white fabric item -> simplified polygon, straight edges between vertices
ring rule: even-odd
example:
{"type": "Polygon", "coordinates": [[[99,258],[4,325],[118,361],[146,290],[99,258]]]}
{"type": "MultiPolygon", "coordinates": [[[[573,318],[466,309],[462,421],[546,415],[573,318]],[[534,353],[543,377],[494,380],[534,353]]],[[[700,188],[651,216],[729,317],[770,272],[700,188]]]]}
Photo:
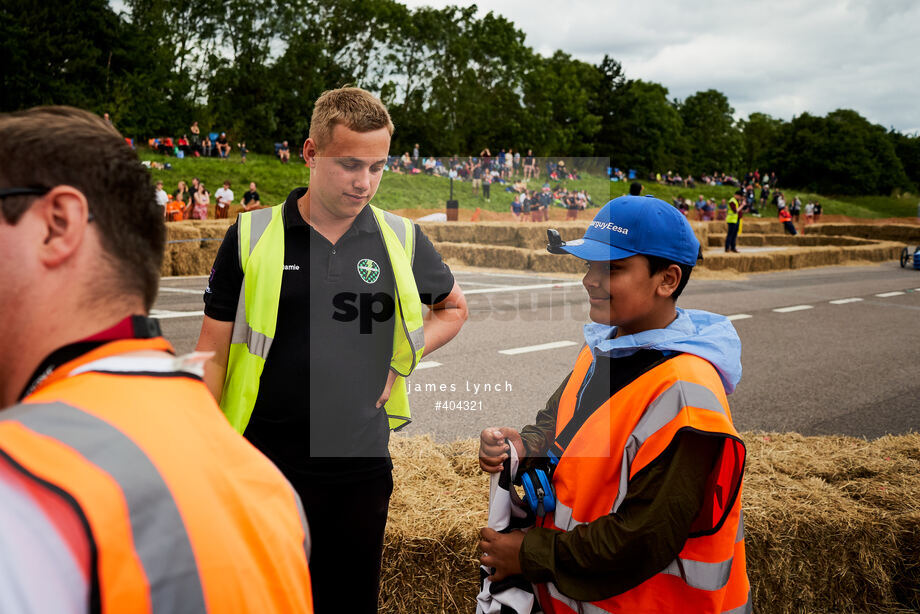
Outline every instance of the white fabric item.
{"type": "Polygon", "coordinates": [[[0,586],[0,612],[23,614],[82,614],[87,612],[89,588],[71,551],[38,505],[20,489],[5,481],[0,474],[0,586]]]}
{"type": "Polygon", "coordinates": [[[166,206],[168,201],[168,194],[162,189],[157,189],[155,194],[156,198],[157,204],[161,206],[166,206]]]}
{"type": "MultiPolygon", "coordinates": [[[[509,464],[502,472],[491,474],[490,484],[488,527],[498,531],[505,529],[511,524],[512,518],[525,518],[527,514],[513,489],[512,483],[517,474],[520,463],[515,447],[510,444],[509,464]],[[501,486],[502,476],[507,476],[508,489],[501,486]]],[[[535,593],[512,587],[494,594],[490,593],[491,581],[485,577],[482,590],[477,597],[477,614],[501,614],[502,606],[507,606],[518,614],[530,614],[535,604],[535,593]]],[[[481,566],[486,573],[492,573],[491,569],[481,566]]]]}

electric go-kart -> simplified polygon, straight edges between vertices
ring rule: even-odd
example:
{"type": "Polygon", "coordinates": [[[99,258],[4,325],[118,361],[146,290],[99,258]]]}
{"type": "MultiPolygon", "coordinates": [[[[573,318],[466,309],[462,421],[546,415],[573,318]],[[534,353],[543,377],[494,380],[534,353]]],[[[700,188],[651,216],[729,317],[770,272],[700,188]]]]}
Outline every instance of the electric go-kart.
{"type": "Polygon", "coordinates": [[[913,268],[920,271],[920,246],[907,246],[902,249],[900,260],[900,266],[903,268],[907,267],[909,263],[912,263],[913,268]]]}

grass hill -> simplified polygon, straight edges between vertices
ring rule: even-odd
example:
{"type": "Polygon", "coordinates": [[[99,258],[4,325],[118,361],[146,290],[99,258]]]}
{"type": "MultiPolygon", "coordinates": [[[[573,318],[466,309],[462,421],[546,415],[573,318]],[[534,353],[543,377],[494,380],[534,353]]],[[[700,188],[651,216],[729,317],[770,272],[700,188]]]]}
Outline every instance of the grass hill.
{"type": "MultiPolygon", "coordinates": [[[[297,159],[292,157],[290,165],[282,165],[271,155],[249,154],[246,164],[241,164],[238,155],[233,151],[229,160],[194,158],[179,159],[160,155],[141,148],[138,152],[142,160],[171,163],[172,170],[150,169],[154,180],[162,180],[168,193],[175,190],[178,180],[184,180],[190,184],[193,176],[205,182],[212,195],[225,181],[230,179],[237,201],[248,188],[249,182],[255,181],[264,204],[275,204],[283,201],[292,188],[309,184],[309,170],[297,159]]],[[[449,182],[447,178],[422,175],[413,176],[386,173],[373,203],[385,209],[442,208],[449,197],[449,182]]],[[[862,218],[913,217],[917,215],[918,197],[909,195],[894,196],[830,197],[795,190],[791,188],[782,188],[789,202],[798,194],[804,203],[815,199],[822,203],[825,214],[841,215],[862,218]]],[[[473,197],[470,182],[454,181],[454,197],[462,208],[480,208],[492,211],[508,211],[512,196],[499,184],[492,184],[491,202],[485,202],[481,195],[473,197]]],[[[645,192],[670,202],[679,195],[693,199],[701,193],[707,198],[730,198],[734,188],[723,186],[698,186],[692,189],[645,182],[645,192]]],[[[611,198],[626,194],[629,183],[607,181],[604,177],[584,176],[582,180],[565,182],[570,189],[586,189],[596,205],[601,205],[611,198]]],[[[531,181],[528,187],[538,189],[542,181],[531,181]]]]}

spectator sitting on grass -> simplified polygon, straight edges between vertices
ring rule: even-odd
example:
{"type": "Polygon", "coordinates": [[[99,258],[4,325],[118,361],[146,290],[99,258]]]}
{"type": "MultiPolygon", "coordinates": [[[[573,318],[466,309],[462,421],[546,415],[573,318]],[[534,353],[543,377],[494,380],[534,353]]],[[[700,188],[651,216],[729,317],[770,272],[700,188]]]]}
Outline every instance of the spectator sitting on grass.
{"type": "Polygon", "coordinates": [[[260,196],[257,190],[255,181],[249,184],[249,190],[243,194],[241,203],[244,210],[249,211],[261,208],[260,196]]]}
{"type": "Polygon", "coordinates": [[[641,195],[643,188],[643,186],[640,182],[636,181],[630,185],[629,192],[630,195],[637,196],[641,195]]]}
{"type": "Polygon", "coordinates": [[[208,135],[205,135],[201,143],[201,148],[202,150],[201,155],[205,157],[210,157],[212,154],[213,144],[208,135]]]}
{"type": "Polygon", "coordinates": [[[286,164],[289,162],[290,154],[289,146],[287,141],[285,139],[282,144],[278,151],[278,158],[282,164],[286,164]]]}
{"type": "Polygon", "coordinates": [[[231,147],[228,142],[227,136],[225,132],[221,132],[216,142],[218,155],[220,158],[224,159],[228,158],[231,147]]]}

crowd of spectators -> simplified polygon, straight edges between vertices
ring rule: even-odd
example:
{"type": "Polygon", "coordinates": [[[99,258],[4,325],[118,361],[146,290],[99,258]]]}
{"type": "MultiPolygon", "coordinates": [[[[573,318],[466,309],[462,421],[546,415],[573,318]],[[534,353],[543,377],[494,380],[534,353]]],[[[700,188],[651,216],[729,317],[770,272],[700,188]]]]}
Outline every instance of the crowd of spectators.
{"type": "Polygon", "coordinates": [[[406,151],[400,156],[390,155],[384,170],[400,174],[423,174],[448,178],[471,183],[472,195],[490,203],[495,190],[512,194],[510,208],[515,221],[537,221],[548,220],[548,210],[554,206],[565,208],[567,212],[567,219],[576,219],[578,211],[593,204],[585,190],[568,190],[563,182],[582,178],[577,168],[569,168],[563,159],[537,158],[530,149],[524,154],[510,148],[501,150],[494,155],[489,148],[483,149],[478,156],[464,156],[439,157],[422,155],[419,144],[415,144],[411,152],[406,151]],[[528,182],[540,182],[540,188],[528,187],[528,182]]]}
{"type": "Polygon", "coordinates": [[[417,143],[411,153],[407,151],[400,156],[392,155],[388,157],[385,170],[403,174],[425,174],[435,176],[449,177],[463,181],[481,181],[489,178],[492,182],[505,183],[521,176],[524,180],[540,178],[544,171],[548,179],[557,181],[580,178],[577,170],[566,169],[566,161],[540,160],[529,150],[523,157],[520,151],[502,149],[494,156],[488,148],[482,150],[478,156],[459,156],[441,157],[421,155],[417,143]]]}
{"type": "MultiPolygon", "coordinates": [[[[157,203],[164,207],[164,217],[169,221],[178,221],[190,219],[204,220],[209,218],[209,214],[211,202],[211,194],[203,182],[196,177],[191,180],[191,187],[183,180],[178,181],[176,189],[169,194],[164,190],[162,181],[156,181],[156,195],[157,203]]],[[[214,219],[227,219],[231,207],[234,203],[235,196],[231,188],[231,181],[223,181],[223,186],[214,192],[214,219]]],[[[247,212],[262,207],[261,201],[255,182],[250,182],[248,191],[244,193],[238,204],[247,212]]]]}
{"type": "MultiPolygon", "coordinates": [[[[148,144],[151,149],[167,156],[174,156],[178,158],[193,157],[213,157],[228,160],[233,149],[230,138],[225,131],[202,133],[197,120],[190,125],[188,132],[177,138],[166,136],[148,139],[148,144]]],[[[290,158],[290,151],[287,140],[274,144],[275,157],[282,163],[288,163],[290,158]]],[[[245,140],[241,140],[235,144],[240,163],[246,163],[248,151],[245,140]]]]}

